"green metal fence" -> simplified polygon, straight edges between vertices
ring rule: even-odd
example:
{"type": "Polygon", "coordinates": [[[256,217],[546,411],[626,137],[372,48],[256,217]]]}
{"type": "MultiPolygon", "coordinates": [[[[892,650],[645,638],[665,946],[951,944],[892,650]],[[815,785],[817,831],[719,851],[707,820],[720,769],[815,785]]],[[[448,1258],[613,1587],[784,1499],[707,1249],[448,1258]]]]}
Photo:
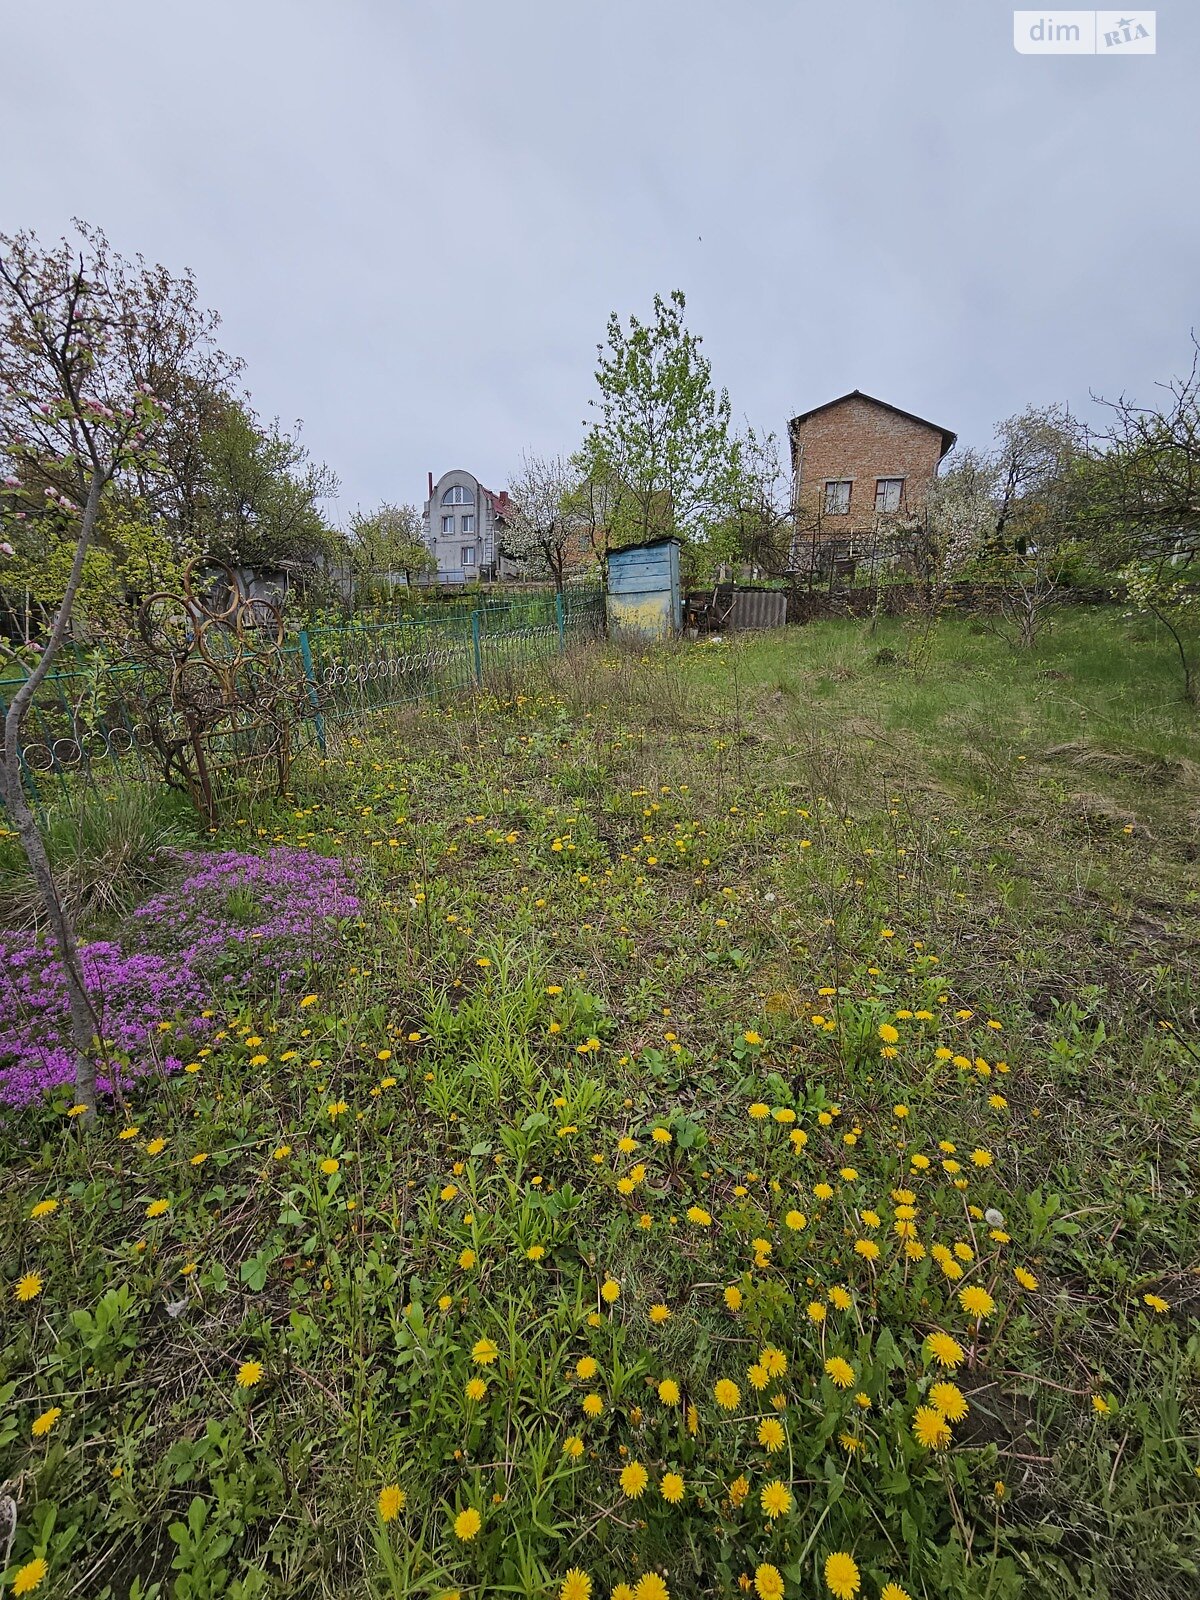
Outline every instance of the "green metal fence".
{"type": "MultiPolygon", "coordinates": [[[[287,635],[282,654],[292,667],[304,707],[300,738],[325,749],[331,731],[389,706],[444,699],[471,692],[503,674],[521,670],[600,635],[604,619],[604,591],[591,585],[568,587],[562,594],[546,591],[382,623],[315,624],[287,635]]],[[[76,650],[43,680],[25,721],[21,758],[28,785],[36,794],[43,783],[82,772],[93,778],[150,776],[154,771],[151,733],[139,708],[144,697],[137,693],[144,669],[136,663],[105,661],[76,650]]],[[[0,680],[0,719],[22,670],[0,680]]]]}

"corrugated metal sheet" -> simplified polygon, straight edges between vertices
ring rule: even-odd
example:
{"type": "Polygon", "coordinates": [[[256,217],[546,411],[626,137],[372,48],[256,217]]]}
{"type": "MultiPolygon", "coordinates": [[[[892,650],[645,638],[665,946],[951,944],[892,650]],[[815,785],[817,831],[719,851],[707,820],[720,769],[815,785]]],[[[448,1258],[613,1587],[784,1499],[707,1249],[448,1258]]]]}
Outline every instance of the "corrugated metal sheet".
{"type": "Polygon", "coordinates": [[[715,590],[689,592],[689,607],[696,607],[702,631],[775,628],[784,626],[787,619],[787,592],[780,590],[742,589],[721,585],[715,590]]]}
{"type": "Polygon", "coordinates": [[[728,625],[731,629],[765,629],[785,626],[787,603],[786,592],[779,590],[737,590],[735,594],[735,603],[728,625]]]}

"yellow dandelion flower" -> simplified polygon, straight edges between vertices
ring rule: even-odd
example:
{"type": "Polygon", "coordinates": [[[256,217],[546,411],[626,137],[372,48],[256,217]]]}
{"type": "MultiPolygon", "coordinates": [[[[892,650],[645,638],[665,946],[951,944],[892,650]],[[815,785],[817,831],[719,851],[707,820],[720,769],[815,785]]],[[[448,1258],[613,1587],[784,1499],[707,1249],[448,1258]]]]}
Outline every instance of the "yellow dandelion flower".
{"type": "Polygon", "coordinates": [[[406,1505],[407,1493],[396,1484],[389,1484],[380,1489],[377,1503],[380,1520],[386,1523],[392,1521],[406,1505]]]}
{"type": "Polygon", "coordinates": [[[61,1407],[52,1407],[37,1416],[31,1426],[31,1432],[34,1438],[41,1438],[48,1434],[62,1414],[61,1407]]]}
{"type": "Polygon", "coordinates": [[[758,1441],[769,1454],[781,1450],[785,1442],[785,1432],[779,1421],[772,1417],[766,1417],[760,1422],[757,1432],[758,1441]]]}
{"type": "Polygon", "coordinates": [[[477,1403],[485,1400],[488,1390],[487,1382],[478,1377],[472,1377],[465,1386],[465,1393],[468,1400],[477,1403]]]}
{"type": "Polygon", "coordinates": [[[20,1302],[28,1302],[36,1298],[42,1292],[44,1285],[41,1275],[34,1270],[22,1276],[17,1282],[14,1290],[15,1298],[20,1302]]]}
{"type": "Polygon", "coordinates": [[[48,1564],[44,1558],[37,1557],[19,1568],[13,1581],[12,1593],[14,1597],[20,1597],[33,1592],[43,1581],[48,1571],[48,1564]]]}
{"type": "Polygon", "coordinates": [[[598,1418],[604,1411],[604,1401],[598,1393],[593,1392],[585,1396],[582,1401],[582,1409],[587,1416],[593,1419],[598,1418]]]}
{"type": "Polygon", "coordinates": [[[922,1406],[917,1409],[914,1415],[912,1426],[913,1434],[921,1445],[927,1449],[936,1450],[944,1449],[949,1445],[951,1438],[950,1427],[942,1413],[930,1406],[922,1406]]]}
{"type": "Polygon", "coordinates": [[[776,1479],[765,1485],[760,1494],[760,1503],[763,1511],[769,1520],[774,1520],[792,1511],[793,1499],[791,1493],[780,1480],[776,1479]]]}
{"type": "Polygon", "coordinates": [[[592,1581],[589,1575],[581,1569],[571,1568],[566,1572],[560,1591],[559,1600],[590,1600],[592,1581]]]}
{"type": "Polygon", "coordinates": [[[29,1214],[31,1219],[38,1220],[50,1215],[59,1208],[59,1203],[57,1199],[49,1198],[38,1202],[33,1206],[29,1214]]]}
{"type": "Polygon", "coordinates": [[[714,1397],[718,1406],[727,1411],[734,1411],[740,1402],[740,1391],[737,1384],[726,1378],[719,1379],[714,1388],[714,1397]]]}
{"type": "Polygon", "coordinates": [[[610,1305],[616,1302],[620,1294],[620,1286],[618,1282],[609,1277],[601,1286],[600,1291],[601,1298],[610,1305]]]}
{"type": "Polygon", "coordinates": [[[760,1600],[781,1600],[785,1592],[784,1580],[778,1568],[769,1563],[763,1563],[756,1568],[754,1579],[754,1589],[760,1600]]]}
{"type": "Polygon", "coordinates": [[[786,1355],[775,1346],[767,1345],[760,1354],[760,1363],[770,1376],[777,1377],[784,1375],[789,1367],[786,1355]]]}
{"type": "Polygon", "coordinates": [[[584,1454],[584,1445],[582,1439],[576,1435],[569,1435],[564,1441],[563,1447],[564,1453],[573,1459],[578,1459],[584,1454]]]}
{"type": "Polygon", "coordinates": [[[941,1381],[933,1385],[927,1397],[929,1405],[938,1411],[950,1422],[960,1422],[967,1414],[969,1409],[968,1404],[960,1389],[953,1382],[941,1381]]]}
{"type": "Polygon", "coordinates": [[[936,1331],[927,1336],[925,1343],[925,1350],[928,1358],[951,1370],[957,1368],[965,1358],[965,1353],[961,1345],[951,1336],[941,1331],[936,1331]]]}
{"type": "Polygon", "coordinates": [[[657,1390],[660,1401],[664,1404],[673,1406],[679,1404],[681,1397],[681,1392],[678,1384],[674,1379],[666,1378],[659,1383],[657,1390]]]}
{"type": "Polygon", "coordinates": [[[959,1303],[964,1311],[980,1320],[986,1319],[996,1310],[996,1303],[990,1293],[979,1285],[969,1285],[960,1291],[958,1297],[959,1303]]]}
{"type": "Polygon", "coordinates": [[[670,1310],[664,1303],[655,1303],[649,1309],[648,1316],[653,1325],[661,1325],[671,1316],[670,1310]]]}
{"type": "Polygon", "coordinates": [[[1018,1266],[1013,1269],[1015,1279],[1021,1287],[1029,1291],[1037,1291],[1040,1282],[1034,1274],[1023,1267],[1018,1266]]]}
{"type": "Polygon", "coordinates": [[[477,1365],[486,1366],[496,1363],[499,1353],[498,1346],[489,1338],[483,1337],[474,1344],[471,1351],[471,1358],[477,1365]]]}
{"type": "Polygon", "coordinates": [[[660,1482],[660,1491],[664,1500],[673,1505],[679,1504],[683,1501],[685,1493],[685,1483],[683,1478],[680,1474],[673,1472],[666,1472],[660,1482]]]}
{"type": "Polygon", "coordinates": [[[856,1380],[856,1375],[853,1367],[847,1361],[840,1357],[833,1357],[826,1360],[824,1364],[824,1369],[836,1386],[843,1390],[852,1387],[856,1380]]]}
{"type": "Polygon", "coordinates": [[[619,1479],[621,1489],[626,1498],[637,1499],[643,1494],[648,1482],[648,1471],[638,1460],[632,1460],[622,1469],[619,1479]]]}
{"type": "Polygon", "coordinates": [[[468,1507],[456,1515],[454,1522],[454,1534],[461,1542],[471,1542],[478,1534],[482,1525],[482,1518],[480,1513],[475,1507],[468,1507]]]}
{"type": "Polygon", "coordinates": [[[633,1591],[633,1600],[670,1600],[668,1587],[665,1581],[658,1573],[648,1572],[640,1577],[633,1591]]]}
{"type": "Polygon", "coordinates": [[[240,1364],[235,1379],[238,1386],[242,1388],[251,1388],[257,1385],[263,1377],[264,1369],[261,1363],[255,1360],[250,1360],[240,1364]]]}

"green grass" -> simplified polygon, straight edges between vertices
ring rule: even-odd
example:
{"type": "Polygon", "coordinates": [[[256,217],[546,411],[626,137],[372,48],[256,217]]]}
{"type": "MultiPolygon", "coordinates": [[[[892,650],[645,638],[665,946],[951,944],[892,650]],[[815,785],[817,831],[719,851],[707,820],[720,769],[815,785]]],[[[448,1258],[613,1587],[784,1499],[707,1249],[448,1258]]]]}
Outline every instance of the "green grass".
{"type": "Polygon", "coordinates": [[[602,1597],[622,1583],[649,1599],[774,1590],[772,1567],[790,1598],[838,1592],[837,1553],[852,1555],[867,1600],[892,1583],[924,1599],[1184,1595],[1200,1584],[1200,1313],[1197,719],[1179,700],[1168,650],[1136,618],[1068,614],[1029,656],[952,619],[925,644],[901,626],[827,622],[770,636],[651,651],[594,650],[517,679],[496,697],[382,719],[296,779],[294,799],[243,811],[220,842],[296,842],[353,860],[366,907],[307,1007],[246,987],[199,1070],[158,1091],[88,1136],[53,1108],[2,1129],[0,1466],[21,1509],[10,1568],[46,1558],[44,1593],[68,1596],[558,1596],[572,1568],[602,1597]],[[925,1341],[941,1329],[963,1348],[953,1373],[937,1366],[925,1341]],[[995,1303],[980,1321],[957,1297],[976,1286],[995,1303]],[[385,1523],[377,1498],[391,1484],[407,1503],[385,1523]],[[788,1504],[772,1519],[762,1497],[777,1479],[788,1504]],[[12,1286],[33,1271],[45,1286],[25,1303],[12,1286]],[[647,1472],[636,1499],[621,1484],[632,1462],[647,1472]],[[473,1507],[480,1531],[460,1539],[454,1519],[473,1507]],[[62,1413],[42,1438],[30,1426],[50,1406],[62,1413]]]}

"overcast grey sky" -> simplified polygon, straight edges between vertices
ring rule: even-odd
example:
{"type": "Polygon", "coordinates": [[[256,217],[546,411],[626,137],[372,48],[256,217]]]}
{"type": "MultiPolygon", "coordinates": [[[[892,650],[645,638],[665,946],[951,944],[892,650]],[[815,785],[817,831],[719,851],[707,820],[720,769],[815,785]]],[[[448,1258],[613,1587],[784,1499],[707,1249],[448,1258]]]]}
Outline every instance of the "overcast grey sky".
{"type": "Polygon", "coordinates": [[[1063,398],[1086,410],[1089,390],[1145,392],[1185,364],[1200,291],[1198,175],[1200,4],[1174,0],[1158,7],[1158,55],[1124,59],[1018,56],[1012,45],[1012,7],[990,0],[252,0],[5,0],[0,227],[59,236],[75,214],[103,226],[118,249],[194,270],[262,414],[304,419],[304,439],[342,478],[337,518],[383,499],[422,501],[426,473],[463,465],[499,489],[525,449],[569,451],[579,440],[608,312],[648,312],[653,294],[677,287],[736,413],[783,435],[788,416],[857,386],[984,443],[995,419],[1031,403],[1063,398]]]}

